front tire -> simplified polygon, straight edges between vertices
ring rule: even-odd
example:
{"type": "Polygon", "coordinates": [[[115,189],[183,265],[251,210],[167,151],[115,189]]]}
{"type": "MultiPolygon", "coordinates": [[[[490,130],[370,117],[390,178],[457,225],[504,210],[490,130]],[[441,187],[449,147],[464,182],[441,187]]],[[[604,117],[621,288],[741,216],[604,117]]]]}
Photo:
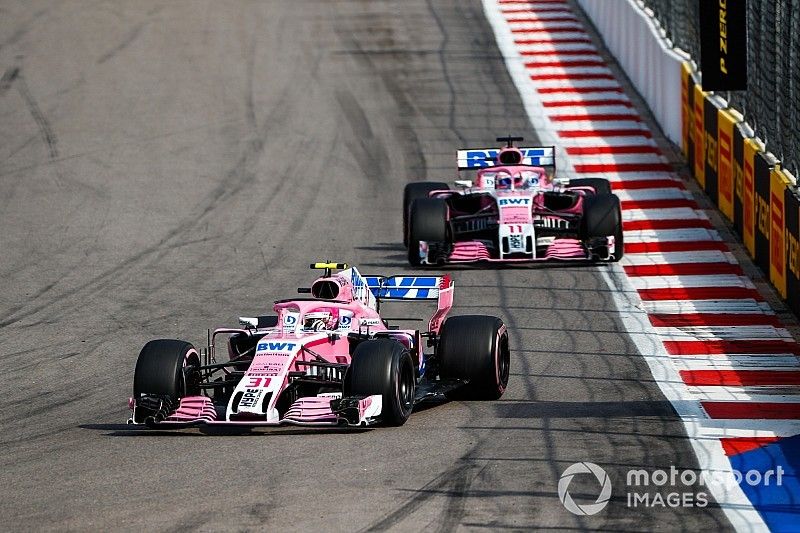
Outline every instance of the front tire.
{"type": "Polygon", "coordinates": [[[581,220],[581,235],[584,240],[600,237],[607,237],[612,235],[616,238],[612,262],[620,261],[624,253],[624,243],[620,202],[619,198],[613,194],[602,194],[600,195],[588,196],[584,198],[583,216],[581,220]]]}
{"type": "Polygon", "coordinates": [[[500,398],[506,389],[509,377],[510,359],[510,352],[506,327],[500,318],[482,315],[466,315],[449,317],[442,327],[437,351],[440,377],[469,381],[462,391],[471,399],[495,400],[500,398]]]}
{"type": "Polygon", "coordinates": [[[359,396],[382,395],[382,420],[389,426],[399,426],[404,424],[412,412],[415,398],[416,374],[413,361],[407,349],[397,342],[389,339],[376,339],[365,341],[359,344],[354,351],[351,364],[346,377],[343,396],[359,396]]]}
{"type": "Polygon", "coordinates": [[[182,397],[200,395],[199,382],[199,357],[193,345],[187,342],[173,339],[159,339],[150,341],[143,347],[138,357],[134,374],[133,395],[134,399],[138,399],[145,395],[166,398],[176,404],[182,397]]]}
{"type": "Polygon", "coordinates": [[[421,262],[419,251],[419,241],[438,242],[446,241],[447,235],[447,205],[444,200],[433,198],[423,198],[413,202],[410,208],[409,222],[408,257],[409,263],[413,266],[419,266],[421,262]]]}
{"type": "Polygon", "coordinates": [[[442,182],[413,182],[407,184],[404,189],[403,202],[403,242],[404,246],[408,247],[408,223],[410,212],[411,204],[416,200],[429,197],[430,192],[437,190],[449,190],[449,184],[442,182]]]}

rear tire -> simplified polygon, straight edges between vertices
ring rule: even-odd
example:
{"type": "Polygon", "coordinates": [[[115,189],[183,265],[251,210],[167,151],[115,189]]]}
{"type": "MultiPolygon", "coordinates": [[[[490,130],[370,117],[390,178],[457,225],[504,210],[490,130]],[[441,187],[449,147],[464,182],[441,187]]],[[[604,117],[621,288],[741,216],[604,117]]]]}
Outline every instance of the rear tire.
{"type": "Polygon", "coordinates": [[[193,345],[184,341],[169,339],[159,339],[150,341],[143,347],[138,357],[134,373],[133,396],[135,400],[144,395],[150,395],[164,397],[177,404],[181,397],[200,395],[199,382],[199,357],[193,345]]]}
{"type": "Polygon", "coordinates": [[[449,190],[449,184],[442,182],[412,182],[405,185],[403,200],[403,242],[404,246],[408,247],[408,223],[411,205],[415,200],[429,197],[429,193],[435,190],[449,190]]]}
{"type": "Polygon", "coordinates": [[[386,425],[399,426],[404,424],[413,410],[416,384],[416,374],[413,361],[407,349],[397,342],[389,339],[375,339],[362,342],[355,348],[345,381],[343,396],[353,396],[382,395],[382,419],[386,425]]]}
{"type": "Polygon", "coordinates": [[[510,353],[505,325],[500,318],[482,315],[467,315],[448,318],[442,327],[437,351],[440,377],[443,378],[467,380],[468,384],[461,390],[467,398],[476,399],[495,400],[500,398],[506,389],[509,377],[510,353]]]}
{"type": "Polygon", "coordinates": [[[581,237],[586,240],[598,237],[605,237],[613,235],[615,239],[614,256],[613,262],[619,261],[624,253],[624,243],[620,202],[618,197],[613,194],[604,194],[584,197],[584,210],[581,222],[581,237]]]}
{"type": "Polygon", "coordinates": [[[423,198],[413,202],[410,207],[409,224],[408,261],[413,266],[419,266],[421,262],[419,254],[419,245],[420,241],[444,242],[447,238],[447,205],[444,200],[433,198],[423,198]]]}
{"type": "Polygon", "coordinates": [[[569,182],[569,187],[591,187],[595,190],[595,195],[611,194],[611,187],[609,181],[603,178],[581,178],[579,179],[571,179],[569,182]]]}

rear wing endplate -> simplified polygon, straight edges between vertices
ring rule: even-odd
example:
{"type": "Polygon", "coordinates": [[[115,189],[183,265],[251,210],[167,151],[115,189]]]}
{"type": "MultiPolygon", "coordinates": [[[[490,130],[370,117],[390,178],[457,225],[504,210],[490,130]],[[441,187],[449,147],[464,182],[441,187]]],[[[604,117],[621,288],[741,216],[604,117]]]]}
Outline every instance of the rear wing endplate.
{"type": "MultiPolygon", "coordinates": [[[[457,162],[459,170],[471,170],[490,167],[499,165],[497,159],[500,152],[499,148],[476,148],[472,149],[457,150],[457,162]]],[[[554,173],[556,164],[554,146],[547,146],[543,147],[518,147],[523,156],[522,165],[537,166],[548,168],[554,173]]]]}

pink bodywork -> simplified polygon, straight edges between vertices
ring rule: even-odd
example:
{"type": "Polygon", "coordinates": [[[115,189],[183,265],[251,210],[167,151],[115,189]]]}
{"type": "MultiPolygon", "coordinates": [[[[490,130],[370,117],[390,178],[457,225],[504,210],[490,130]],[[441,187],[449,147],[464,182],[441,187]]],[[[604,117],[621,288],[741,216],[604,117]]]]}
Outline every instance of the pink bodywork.
{"type": "MultiPolygon", "coordinates": [[[[547,173],[543,167],[533,167],[525,165],[505,165],[486,168],[478,170],[474,186],[463,191],[445,190],[437,190],[430,193],[431,197],[445,198],[462,194],[470,194],[483,193],[481,209],[490,209],[497,205],[500,228],[521,235],[524,229],[532,226],[534,219],[557,224],[562,218],[551,214],[544,206],[544,196],[546,192],[564,190],[586,193],[595,193],[591,187],[563,187],[547,173]],[[506,189],[498,187],[498,176],[509,175],[512,185],[506,189]],[[539,175],[535,180],[528,180],[524,176],[539,175]]],[[[479,240],[455,242],[447,261],[453,263],[466,263],[479,261],[494,262],[523,262],[556,260],[587,260],[587,251],[579,239],[558,237],[553,240],[543,255],[536,257],[493,258],[485,243],[479,240]]],[[[584,194],[580,194],[575,203],[567,208],[559,210],[559,214],[576,215],[583,213],[584,194]]],[[[468,214],[448,211],[448,217],[468,214]]],[[[421,243],[423,251],[427,249],[427,243],[421,243]]],[[[609,237],[609,244],[613,246],[613,237],[609,237]]]]}
{"type": "MultiPolygon", "coordinates": [[[[278,301],[273,308],[278,315],[277,326],[258,331],[264,336],[258,340],[256,352],[247,370],[231,395],[225,417],[221,419],[210,397],[204,396],[190,396],[182,398],[179,405],[160,425],[219,424],[262,425],[296,424],[303,425],[336,425],[343,421],[332,411],[331,401],[336,395],[330,393],[318,396],[298,398],[280,418],[275,407],[281,393],[288,384],[290,372],[311,371],[321,367],[305,366],[301,362],[322,362],[349,365],[351,361],[350,346],[347,336],[349,332],[370,333],[391,338],[406,346],[412,354],[416,354],[421,368],[423,364],[421,333],[416,330],[387,329],[376,309],[375,298],[365,284],[354,285],[351,278],[335,275],[318,279],[315,284],[323,282],[335,284],[339,289],[335,300],[314,299],[278,301]],[[339,320],[334,329],[322,331],[304,331],[303,318],[321,308],[335,310],[339,320]],[[266,412],[266,418],[257,410],[232,412],[231,408],[236,392],[240,390],[255,397],[251,405],[257,406],[268,393],[272,393],[266,412]]],[[[443,276],[438,289],[437,309],[429,319],[429,332],[438,332],[453,303],[453,285],[449,276],[443,276]]],[[[381,396],[369,396],[358,401],[357,407],[361,418],[380,415],[381,396]]],[[[219,335],[250,334],[252,330],[233,328],[221,328],[214,331],[211,337],[211,347],[219,335]]],[[[132,397],[128,402],[131,409],[136,407],[132,397]]]]}

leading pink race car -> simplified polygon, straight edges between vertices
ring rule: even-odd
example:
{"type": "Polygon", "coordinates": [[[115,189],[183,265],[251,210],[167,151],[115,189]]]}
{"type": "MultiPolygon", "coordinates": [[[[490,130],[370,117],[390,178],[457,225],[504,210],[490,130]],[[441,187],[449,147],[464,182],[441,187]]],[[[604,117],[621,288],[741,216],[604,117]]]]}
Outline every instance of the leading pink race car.
{"type": "Polygon", "coordinates": [[[506,326],[497,316],[475,315],[447,317],[453,301],[453,283],[448,276],[362,276],[356,268],[334,263],[316,263],[311,267],[326,270],[309,288],[297,290],[312,295],[308,298],[275,301],[274,315],[239,319],[241,327],[217,329],[209,333],[208,346],[198,351],[190,342],[162,338],[148,342],[137,357],[129,423],[158,427],[179,427],[198,424],[274,425],[283,424],[314,425],[402,425],[419,402],[455,393],[467,398],[498,399],[508,383],[510,355],[506,326]],[[392,327],[379,315],[380,302],[389,300],[437,302],[437,308],[429,320],[427,331],[392,327]],[[226,360],[218,361],[217,343],[226,345],[226,360]]]}
{"type": "Polygon", "coordinates": [[[403,203],[404,243],[407,247],[409,263],[414,266],[477,262],[517,262],[550,260],[619,261],[623,254],[623,233],[619,198],[611,192],[609,182],[604,178],[560,179],[555,176],[555,147],[517,148],[512,142],[523,141],[522,137],[503,137],[496,140],[507,144],[498,150],[485,148],[458,150],[458,171],[477,171],[474,180],[456,180],[460,190],[451,190],[448,184],[439,182],[417,182],[406,184],[403,203]]]}

